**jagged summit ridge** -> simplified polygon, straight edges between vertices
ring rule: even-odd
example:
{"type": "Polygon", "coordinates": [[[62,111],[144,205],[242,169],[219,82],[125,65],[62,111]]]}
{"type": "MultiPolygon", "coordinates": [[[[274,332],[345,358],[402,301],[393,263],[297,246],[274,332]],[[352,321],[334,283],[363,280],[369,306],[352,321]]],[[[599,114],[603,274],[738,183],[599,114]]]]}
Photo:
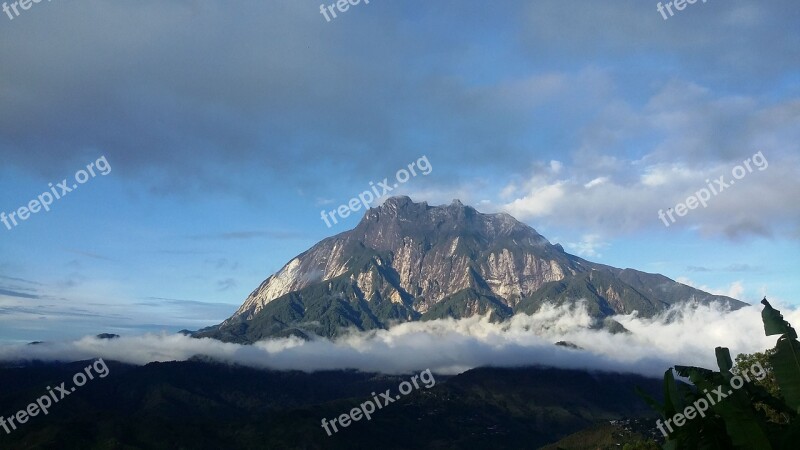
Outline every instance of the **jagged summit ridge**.
{"type": "Polygon", "coordinates": [[[415,238],[433,243],[442,240],[449,240],[458,237],[473,238],[487,243],[505,237],[510,237],[538,245],[550,244],[547,240],[533,229],[505,213],[489,214],[480,213],[472,207],[463,205],[459,200],[455,200],[448,206],[429,206],[427,202],[415,203],[407,196],[389,198],[382,206],[368,210],[358,225],[351,233],[353,237],[376,249],[395,249],[403,238],[415,238]]]}

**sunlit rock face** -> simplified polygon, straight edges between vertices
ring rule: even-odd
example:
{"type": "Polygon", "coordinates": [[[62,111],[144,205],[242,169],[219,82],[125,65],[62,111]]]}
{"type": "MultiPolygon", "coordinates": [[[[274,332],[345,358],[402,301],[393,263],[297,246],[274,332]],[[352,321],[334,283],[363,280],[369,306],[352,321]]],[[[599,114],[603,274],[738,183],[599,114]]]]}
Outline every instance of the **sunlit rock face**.
{"type": "Polygon", "coordinates": [[[256,328],[256,336],[295,334],[336,335],[341,328],[371,329],[411,320],[491,314],[498,321],[519,312],[532,313],[545,302],[556,303],[588,301],[590,312],[599,318],[636,311],[645,316],[650,316],[679,301],[707,302],[717,300],[738,307],[740,302],[693,289],[662,276],[596,264],[566,253],[560,245],[554,245],[529,226],[506,214],[483,214],[457,200],[447,206],[429,206],[426,202],[414,203],[407,197],[392,197],[379,207],[369,209],[355,228],[324,240],[290,261],[253,291],[234,315],[219,326],[203,330],[196,335],[250,341],[256,328]]]}

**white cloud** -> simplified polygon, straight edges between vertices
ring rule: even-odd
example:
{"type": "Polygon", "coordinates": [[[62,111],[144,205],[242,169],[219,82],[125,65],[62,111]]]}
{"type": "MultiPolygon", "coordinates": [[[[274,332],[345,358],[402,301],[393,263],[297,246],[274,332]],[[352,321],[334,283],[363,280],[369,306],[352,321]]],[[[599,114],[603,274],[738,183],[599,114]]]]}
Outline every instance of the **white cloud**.
{"type": "Polygon", "coordinates": [[[589,258],[602,258],[600,250],[610,246],[607,242],[603,241],[599,235],[595,234],[582,235],[581,241],[576,243],[565,243],[566,247],[575,252],[577,255],[589,258]]]}
{"type": "Polygon", "coordinates": [[[713,288],[706,285],[699,285],[686,277],[678,277],[677,280],[679,282],[706,292],[716,295],[721,295],[730,297],[736,299],[741,299],[745,290],[743,281],[740,280],[732,282],[729,286],[722,288],[713,288]]]}
{"type": "Polygon", "coordinates": [[[704,175],[677,164],[671,164],[669,165],[659,165],[646,167],[641,177],[641,182],[644,186],[653,187],[662,186],[686,180],[696,180],[704,175]]]}
{"type": "MultiPolygon", "coordinates": [[[[297,339],[267,340],[248,347],[207,339],[194,339],[179,335],[147,335],[104,340],[88,337],[76,341],[36,345],[0,345],[0,360],[74,360],[98,358],[141,364],[156,361],[185,360],[196,355],[206,355],[224,361],[262,368],[309,371],[348,368],[389,373],[404,373],[430,368],[439,373],[458,373],[478,366],[501,366],[508,367],[538,364],[557,367],[639,373],[658,377],[669,365],[682,364],[715,367],[714,346],[728,346],[733,355],[763,350],[774,345],[775,337],[764,337],[759,308],[755,306],[729,312],[718,306],[679,307],[667,314],[651,319],[638,318],[635,314],[614,317],[633,333],[613,335],[601,330],[588,329],[591,319],[584,307],[548,306],[532,316],[518,315],[504,323],[492,323],[482,317],[407,323],[385,330],[349,334],[335,341],[321,339],[308,342],[297,339]],[[585,350],[571,350],[552,345],[561,339],[574,343],[585,350]]],[[[784,309],[783,314],[791,323],[800,324],[800,311],[784,309]]]]}
{"type": "Polygon", "coordinates": [[[598,186],[605,183],[609,181],[609,177],[598,177],[583,185],[586,189],[590,189],[596,186],[598,186]]]}
{"type": "Polygon", "coordinates": [[[500,191],[499,198],[505,200],[510,198],[514,195],[518,188],[514,183],[512,183],[507,185],[500,191]]]}
{"type": "Polygon", "coordinates": [[[800,222],[800,207],[792,198],[800,189],[800,180],[796,175],[800,162],[800,100],[791,97],[772,101],[755,96],[722,94],[700,84],[673,79],[656,88],[642,107],[609,94],[594,121],[577,125],[579,137],[569,160],[561,159],[554,171],[545,158],[531,169],[512,178],[499,198],[505,210],[523,220],[536,219],[536,227],[579,229],[613,235],[663,227],[656,211],[673,207],[721,176],[730,181],[732,169],[761,150],[770,163],[765,172],[756,170],[727,190],[712,198],[706,207],[694,210],[673,227],[692,230],[704,236],[721,236],[735,239],[744,236],[783,236],[796,239],[795,224],[800,222]]]}
{"type": "Polygon", "coordinates": [[[553,214],[556,210],[556,208],[564,199],[566,193],[562,182],[557,182],[554,184],[546,185],[533,188],[528,194],[505,205],[504,208],[512,215],[518,218],[531,218],[553,214]]]}

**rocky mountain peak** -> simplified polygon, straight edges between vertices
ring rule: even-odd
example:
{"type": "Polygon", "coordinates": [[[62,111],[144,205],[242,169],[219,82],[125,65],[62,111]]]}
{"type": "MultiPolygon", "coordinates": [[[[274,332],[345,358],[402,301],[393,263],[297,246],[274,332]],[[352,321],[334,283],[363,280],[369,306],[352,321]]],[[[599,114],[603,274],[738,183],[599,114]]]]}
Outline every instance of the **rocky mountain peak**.
{"type": "Polygon", "coordinates": [[[380,206],[369,209],[355,228],[323,240],[287,263],[284,267],[264,281],[247,299],[235,315],[219,326],[197,335],[254,341],[267,336],[280,336],[290,333],[332,336],[349,326],[364,330],[385,327],[398,322],[489,314],[496,318],[506,318],[515,313],[532,313],[547,302],[556,304],[587,302],[590,314],[602,320],[614,314],[637,311],[644,316],[652,316],[672,304],[685,301],[699,302],[722,301],[736,307],[736,300],[712,295],[683,285],[660,275],[616,268],[590,262],[566,253],[561,245],[553,245],[531,227],[504,213],[482,213],[456,199],[448,205],[432,206],[425,202],[416,203],[406,196],[390,197],[380,206]]]}
{"type": "Polygon", "coordinates": [[[370,216],[387,219],[396,219],[405,220],[416,217],[425,212],[429,207],[427,202],[415,203],[407,196],[395,196],[387,199],[379,206],[375,208],[370,208],[364,219],[370,216]]]}
{"type": "Polygon", "coordinates": [[[427,202],[414,203],[408,196],[390,197],[379,207],[368,210],[361,222],[352,232],[352,236],[376,248],[396,248],[398,241],[404,238],[418,238],[433,242],[452,239],[458,237],[477,240],[485,243],[504,237],[511,237],[540,244],[548,242],[532,228],[518,221],[506,213],[484,214],[456,199],[448,205],[436,206],[429,206],[427,202]]]}
{"type": "MultiPolygon", "coordinates": [[[[406,196],[392,196],[385,200],[385,202],[380,206],[385,208],[390,209],[396,210],[405,208],[414,204],[410,197],[406,196]]],[[[421,202],[426,205],[426,202],[421,202]]]]}

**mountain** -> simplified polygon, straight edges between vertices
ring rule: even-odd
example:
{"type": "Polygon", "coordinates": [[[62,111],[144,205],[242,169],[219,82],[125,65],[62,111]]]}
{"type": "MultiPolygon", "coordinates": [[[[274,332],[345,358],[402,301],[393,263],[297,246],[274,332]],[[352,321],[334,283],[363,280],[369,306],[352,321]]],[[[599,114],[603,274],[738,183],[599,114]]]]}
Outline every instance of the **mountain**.
{"type": "MultiPolygon", "coordinates": [[[[192,360],[132,366],[108,360],[109,377],[95,379],[52,406],[48,415],[39,414],[10,434],[0,430],[0,449],[56,449],[60,450],[173,449],[375,449],[377,444],[386,449],[531,449],[550,443],[582,430],[626,418],[637,418],[654,429],[655,414],[635,392],[637,386],[660,401],[663,381],[635,375],[537,367],[511,368],[477,368],[452,377],[437,374],[430,390],[423,387],[375,412],[370,421],[355,422],[329,437],[321,426],[321,418],[335,418],[390,388],[396,394],[399,385],[410,378],[406,375],[388,375],[350,371],[324,371],[311,373],[271,371],[192,360]]],[[[92,361],[68,363],[28,363],[0,368],[0,383],[14,388],[0,390],[0,410],[8,417],[64,380],[69,380],[92,361]]]]}
{"type": "Polygon", "coordinates": [[[613,331],[625,331],[608,317],[638,311],[641,316],[650,317],[677,303],[690,301],[699,303],[722,302],[735,309],[746,304],[728,297],[713,295],[679,283],[664,276],[597,264],[566,253],[561,245],[551,243],[529,226],[504,213],[483,214],[457,200],[447,206],[429,206],[426,202],[416,203],[407,197],[391,197],[377,208],[370,208],[354,229],[323,240],[290,261],[253,291],[236,313],[221,324],[193,333],[197,337],[211,337],[229,342],[250,343],[269,337],[320,335],[334,337],[353,327],[360,330],[383,328],[401,322],[487,315],[497,322],[518,313],[534,313],[545,303],[570,304],[585,300],[591,315],[613,331]]]}

